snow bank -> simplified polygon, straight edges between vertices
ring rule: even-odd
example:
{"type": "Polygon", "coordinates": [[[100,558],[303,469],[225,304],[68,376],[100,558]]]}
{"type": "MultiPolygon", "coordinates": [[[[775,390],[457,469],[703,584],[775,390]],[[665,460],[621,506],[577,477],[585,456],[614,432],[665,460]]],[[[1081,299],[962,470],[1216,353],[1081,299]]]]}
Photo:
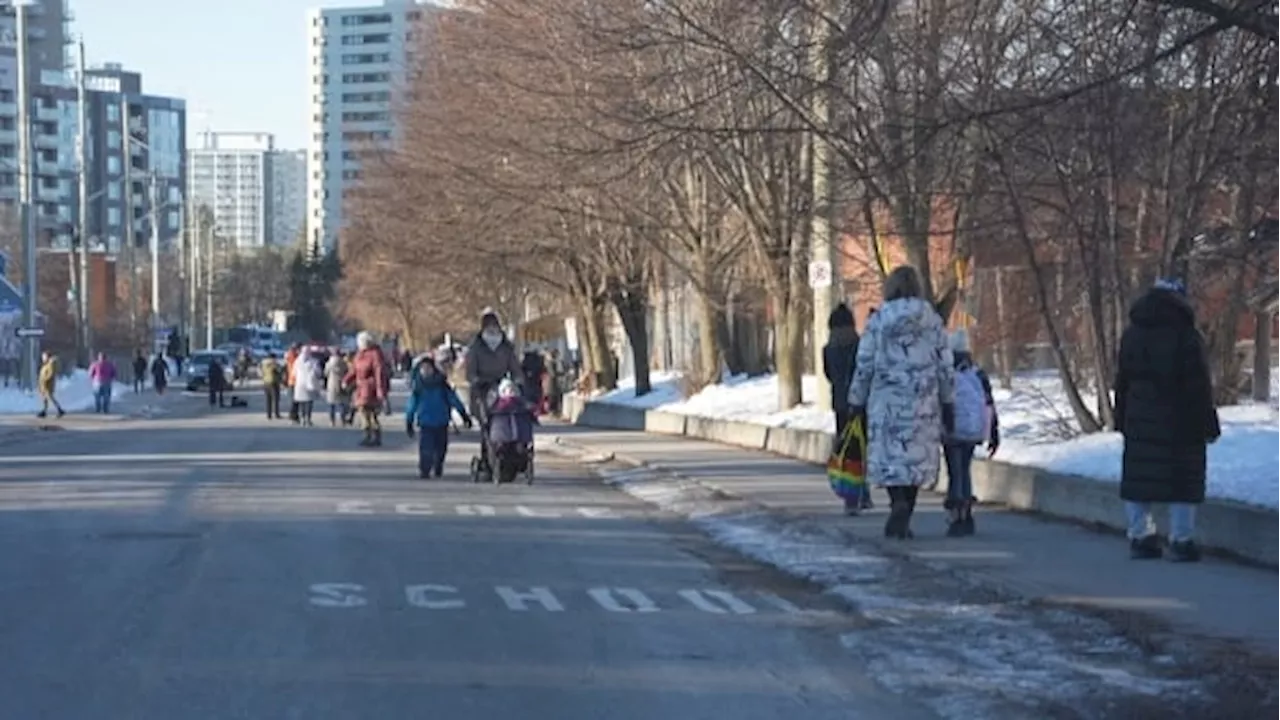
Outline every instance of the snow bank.
{"type": "MultiPolygon", "coordinates": [[[[94,406],[93,389],[87,370],[76,369],[69,376],[58,378],[56,398],[67,412],[92,410],[94,406]]],[[[26,392],[16,387],[0,388],[0,414],[34,414],[41,410],[41,401],[39,395],[33,392],[26,392]]],[[[119,397],[127,388],[119,383],[115,383],[113,389],[113,397],[119,397]]]]}
{"type": "MultiPolygon", "coordinates": [[[[1119,480],[1122,439],[1114,432],[1080,435],[1056,372],[1036,372],[1016,376],[1010,389],[994,388],[1001,429],[1001,445],[998,458],[1007,462],[1111,481],[1119,480]]],[[[594,400],[668,412],[763,424],[769,426],[834,432],[834,416],[815,407],[817,379],[807,375],[803,380],[803,405],[778,413],[776,376],[732,377],[689,398],[681,399],[682,379],[675,373],[654,373],[652,393],[636,399],[633,385],[621,384],[617,390],[597,396],[594,400]]],[[[1220,408],[1224,436],[1209,449],[1207,494],[1212,497],[1272,508],[1280,507],[1280,420],[1276,408],[1276,390],[1269,405],[1245,405],[1220,408]]],[[[1086,403],[1092,405],[1093,397],[1084,397],[1086,403]]]]}

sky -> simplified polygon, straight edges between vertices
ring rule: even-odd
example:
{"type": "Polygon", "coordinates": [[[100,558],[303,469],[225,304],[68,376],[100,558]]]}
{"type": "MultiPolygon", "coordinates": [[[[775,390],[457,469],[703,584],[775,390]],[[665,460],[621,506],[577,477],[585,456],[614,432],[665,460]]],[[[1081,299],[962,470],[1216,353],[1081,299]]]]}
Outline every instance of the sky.
{"type": "Polygon", "coordinates": [[[302,149],[305,145],[307,127],[308,73],[306,10],[315,7],[379,5],[379,0],[69,0],[75,19],[71,31],[83,38],[89,66],[113,61],[141,74],[145,93],[186,98],[189,135],[205,130],[274,132],[277,148],[302,149]]]}

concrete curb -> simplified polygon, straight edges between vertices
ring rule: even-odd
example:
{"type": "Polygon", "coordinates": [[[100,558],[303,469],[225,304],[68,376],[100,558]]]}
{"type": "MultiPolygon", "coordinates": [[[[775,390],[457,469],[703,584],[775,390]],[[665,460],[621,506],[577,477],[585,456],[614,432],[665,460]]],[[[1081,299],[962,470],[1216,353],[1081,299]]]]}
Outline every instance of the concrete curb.
{"type": "MultiPolygon", "coordinates": [[[[588,401],[578,396],[565,396],[563,417],[573,424],[591,427],[681,436],[764,451],[818,465],[826,464],[832,440],[828,433],[792,428],[783,428],[637,408],[616,404],[588,401]]],[[[1059,474],[1040,469],[997,461],[976,459],[973,469],[974,493],[984,502],[1123,532],[1126,526],[1116,484],[1086,477],[1059,474]]],[[[1275,511],[1213,498],[1199,507],[1197,527],[1198,540],[1207,548],[1249,563],[1275,569],[1280,563],[1280,515],[1275,511]]],[[[944,471],[936,491],[945,492],[946,480],[944,471]]]]}

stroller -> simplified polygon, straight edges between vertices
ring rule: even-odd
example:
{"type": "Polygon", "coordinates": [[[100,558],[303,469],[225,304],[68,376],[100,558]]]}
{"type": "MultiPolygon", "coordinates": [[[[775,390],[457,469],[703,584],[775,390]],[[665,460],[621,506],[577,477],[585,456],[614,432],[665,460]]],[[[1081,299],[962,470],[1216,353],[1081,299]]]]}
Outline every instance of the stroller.
{"type": "Polygon", "coordinates": [[[534,481],[534,460],[533,427],[536,421],[530,408],[517,395],[514,407],[505,407],[499,404],[499,394],[494,388],[482,389],[476,413],[481,435],[481,453],[471,459],[470,471],[472,483],[487,482],[502,484],[514,482],[517,476],[523,475],[527,484],[531,485],[534,481]]]}

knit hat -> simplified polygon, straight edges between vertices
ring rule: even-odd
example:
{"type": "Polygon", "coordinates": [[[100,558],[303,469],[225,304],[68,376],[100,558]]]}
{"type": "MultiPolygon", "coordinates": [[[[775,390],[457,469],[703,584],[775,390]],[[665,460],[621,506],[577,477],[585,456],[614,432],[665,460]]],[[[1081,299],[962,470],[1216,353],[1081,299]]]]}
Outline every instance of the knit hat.
{"type": "Polygon", "coordinates": [[[969,353],[971,350],[970,340],[967,330],[961,328],[952,332],[950,336],[950,347],[954,353],[969,353]]]}
{"type": "Polygon", "coordinates": [[[1153,285],[1153,289],[1167,291],[1185,297],[1187,294],[1187,288],[1185,283],[1181,279],[1170,277],[1158,278],[1153,285]]]}
{"type": "Polygon", "coordinates": [[[844,327],[852,327],[854,324],[854,318],[853,314],[847,305],[842,302],[837,305],[831,312],[829,316],[828,323],[829,330],[844,327]]]}
{"type": "Polygon", "coordinates": [[[515,382],[509,378],[505,378],[499,383],[498,390],[499,397],[505,398],[518,396],[518,388],[515,382]]]}

